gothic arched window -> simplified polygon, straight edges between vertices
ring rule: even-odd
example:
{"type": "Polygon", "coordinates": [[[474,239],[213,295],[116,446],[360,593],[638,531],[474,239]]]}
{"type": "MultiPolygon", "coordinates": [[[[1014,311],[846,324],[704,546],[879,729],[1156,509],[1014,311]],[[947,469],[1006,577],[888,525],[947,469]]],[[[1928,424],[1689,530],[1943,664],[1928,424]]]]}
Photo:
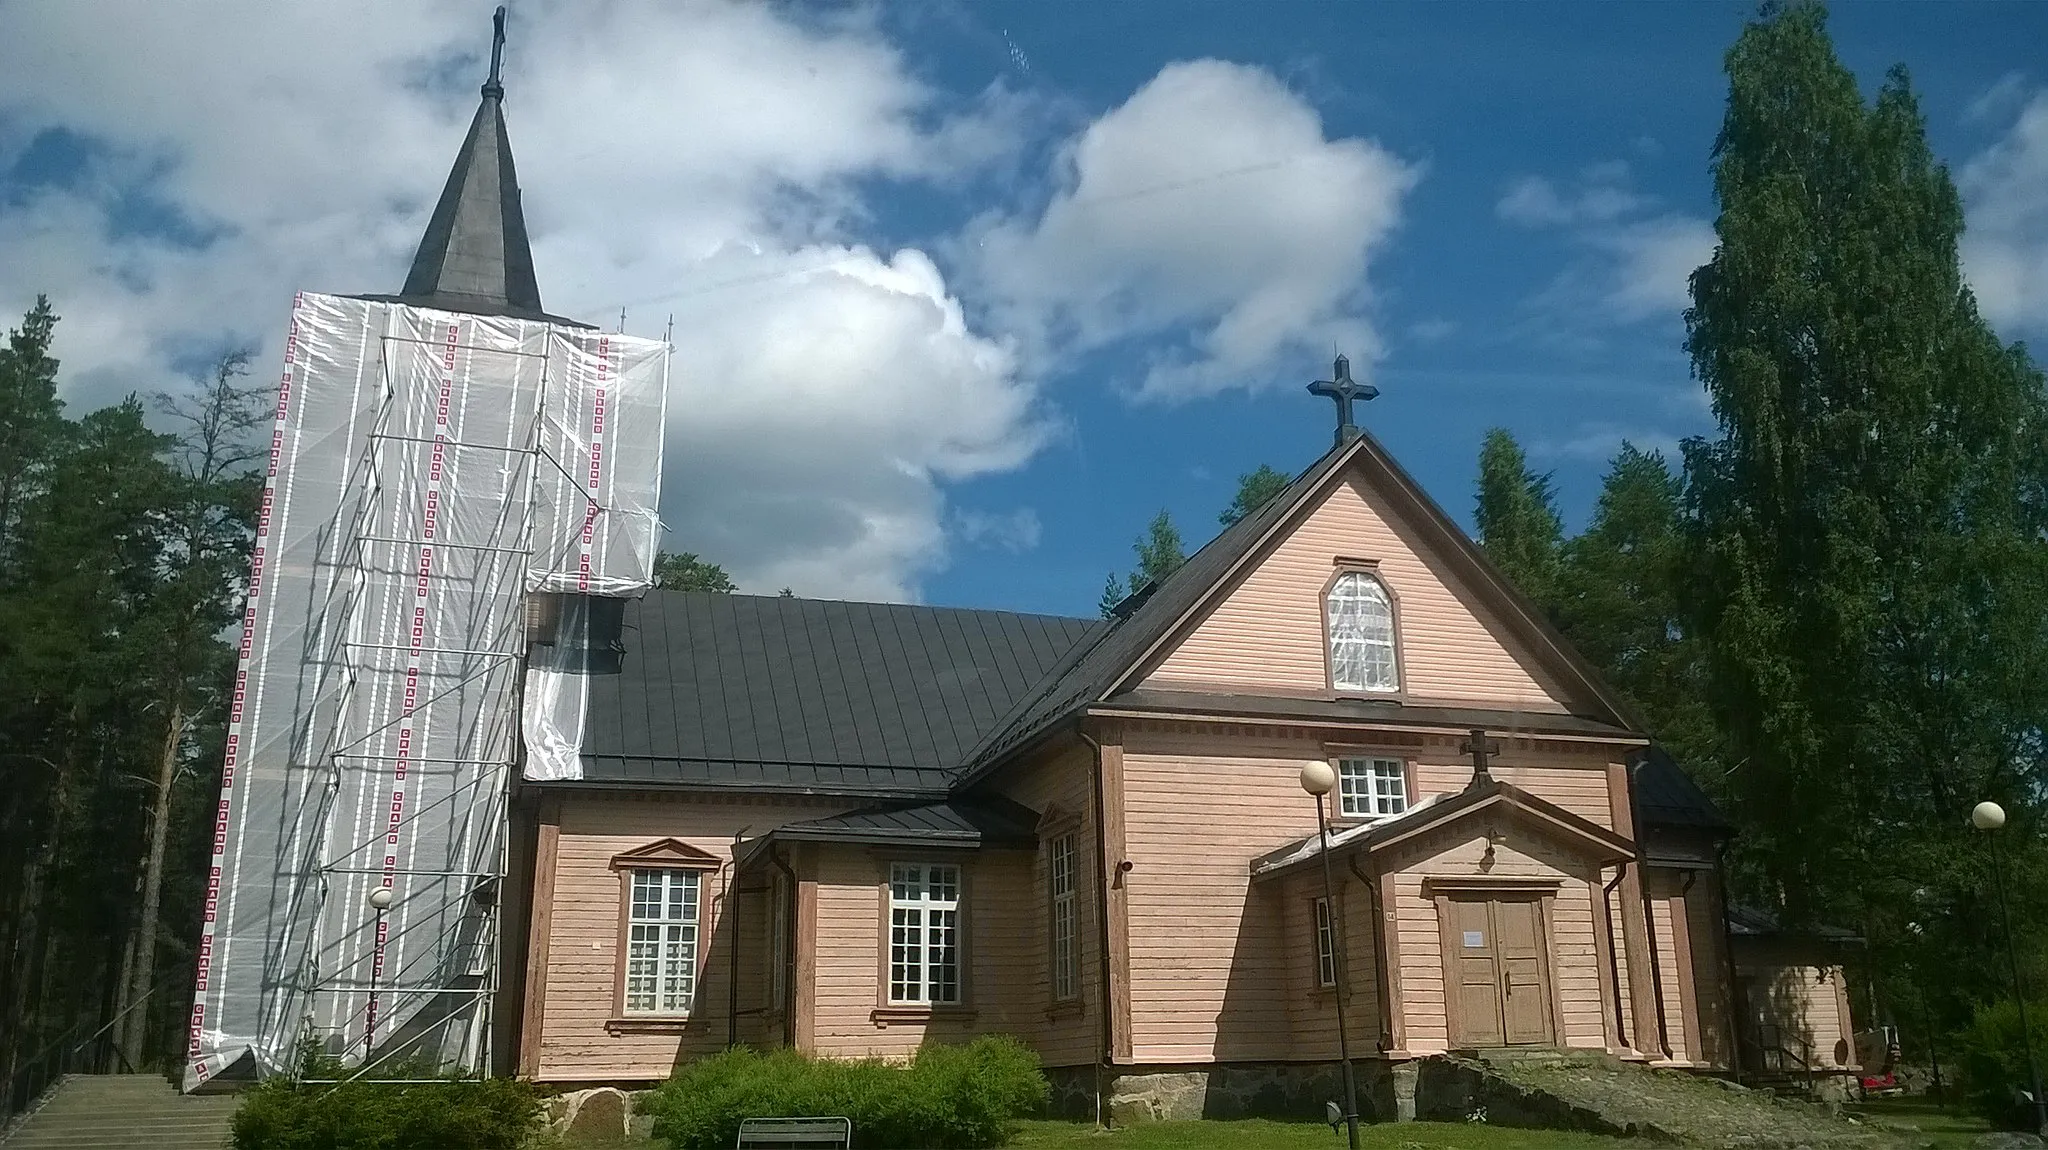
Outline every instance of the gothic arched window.
{"type": "Polygon", "coordinates": [[[1355,571],[1338,575],[1327,592],[1325,610],[1331,685],[1337,690],[1392,694],[1401,688],[1395,641],[1393,603],[1384,585],[1372,574],[1355,571]]]}

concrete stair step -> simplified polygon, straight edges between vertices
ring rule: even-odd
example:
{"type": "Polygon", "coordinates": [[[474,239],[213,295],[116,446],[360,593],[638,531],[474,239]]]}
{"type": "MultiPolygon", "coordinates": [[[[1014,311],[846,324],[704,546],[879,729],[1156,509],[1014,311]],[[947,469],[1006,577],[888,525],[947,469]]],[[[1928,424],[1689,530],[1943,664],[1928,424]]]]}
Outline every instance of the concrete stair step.
{"type": "Polygon", "coordinates": [[[94,1150],[147,1146],[148,1150],[221,1150],[229,1144],[231,1120],[240,1099],[230,1095],[189,1097],[179,1094],[166,1079],[153,1075],[72,1076],[61,1082],[49,1098],[9,1135],[0,1141],[0,1150],[94,1150]]]}

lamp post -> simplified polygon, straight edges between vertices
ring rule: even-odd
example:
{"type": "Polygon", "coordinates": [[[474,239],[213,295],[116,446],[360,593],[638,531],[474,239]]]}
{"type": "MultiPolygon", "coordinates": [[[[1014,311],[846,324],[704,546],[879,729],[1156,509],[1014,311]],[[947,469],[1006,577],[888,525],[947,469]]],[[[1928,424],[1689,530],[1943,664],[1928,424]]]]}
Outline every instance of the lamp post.
{"type": "Polygon", "coordinates": [[[2048,1099],[2043,1096],[2040,1074],[2031,1042],[2031,1033],[2010,922],[2010,915],[2003,885],[2002,862],[1999,852],[1997,832],[2006,824],[2006,814],[1996,802],[1983,801],[1972,810],[1970,820],[1975,829],[1985,833],[1990,843],[1994,881],[2018,1010],[2023,1047],[2027,1059],[2035,1132],[2048,1135],[2048,1099]]]}
{"type": "Polygon", "coordinates": [[[1343,937],[1334,892],[1327,817],[1324,799],[1335,787],[1337,780],[1335,771],[1327,762],[1313,761],[1304,766],[1300,775],[1300,782],[1304,790],[1314,798],[1317,811],[1326,904],[1330,921],[1333,965],[1338,974],[1335,997],[1341,1070],[1349,1150],[1359,1150],[1359,1121],[1354,1073],[1348,1050],[1348,1025],[1345,1006],[1346,976],[1343,960],[1343,937]]]}
{"type": "Polygon", "coordinates": [[[374,1052],[374,1042],[378,1011],[378,985],[384,959],[384,948],[387,936],[386,914],[394,899],[394,891],[388,886],[380,886],[371,892],[367,900],[375,914],[375,947],[370,974],[368,999],[365,1020],[365,1059],[370,1058],[374,1052]]]}

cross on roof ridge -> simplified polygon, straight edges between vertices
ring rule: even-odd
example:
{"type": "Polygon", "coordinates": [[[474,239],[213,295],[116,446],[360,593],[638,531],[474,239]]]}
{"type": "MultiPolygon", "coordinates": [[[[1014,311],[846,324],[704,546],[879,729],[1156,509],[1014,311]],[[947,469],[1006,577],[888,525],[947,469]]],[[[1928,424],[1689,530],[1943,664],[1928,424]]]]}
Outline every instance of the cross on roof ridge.
{"type": "Polygon", "coordinates": [[[1335,435],[1335,445],[1340,448],[1360,436],[1360,431],[1354,420],[1353,401],[1369,401],[1379,394],[1378,388],[1371,383],[1359,383],[1352,378],[1348,357],[1339,353],[1334,360],[1332,380],[1319,380],[1310,384],[1307,389],[1311,394],[1332,399],[1336,402],[1338,424],[1335,435]]]}

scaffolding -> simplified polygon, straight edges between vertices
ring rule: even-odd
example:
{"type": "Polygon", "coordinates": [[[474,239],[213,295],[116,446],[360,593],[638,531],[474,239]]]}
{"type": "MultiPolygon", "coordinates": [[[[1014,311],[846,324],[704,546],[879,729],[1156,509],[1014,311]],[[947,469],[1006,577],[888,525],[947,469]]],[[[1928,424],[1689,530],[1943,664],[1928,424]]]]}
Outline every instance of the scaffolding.
{"type": "Polygon", "coordinates": [[[532,600],[554,596],[561,619],[587,618],[590,598],[635,595],[651,584],[667,362],[665,343],[532,320],[436,311],[392,302],[303,294],[294,306],[245,613],[190,1032],[187,1090],[225,1072],[288,1073],[304,1045],[363,1070],[400,1061],[414,1072],[487,1070],[499,968],[499,905],[506,875],[507,803],[515,769],[558,774],[580,744],[581,696],[574,667],[527,668],[532,600]]]}

